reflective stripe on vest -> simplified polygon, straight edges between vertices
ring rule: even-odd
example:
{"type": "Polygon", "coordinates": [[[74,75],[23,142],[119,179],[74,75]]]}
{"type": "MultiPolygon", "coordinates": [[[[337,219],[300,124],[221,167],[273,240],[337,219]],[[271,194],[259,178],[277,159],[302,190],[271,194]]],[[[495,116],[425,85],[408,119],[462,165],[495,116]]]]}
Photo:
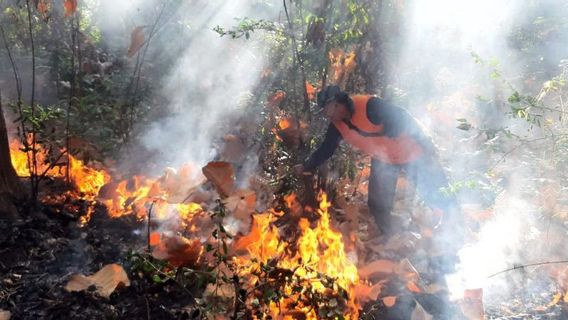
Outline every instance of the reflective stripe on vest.
{"type": "Polygon", "coordinates": [[[395,164],[403,164],[411,162],[419,158],[423,152],[422,148],[417,141],[407,134],[403,133],[399,136],[395,138],[391,138],[384,136],[364,136],[359,133],[358,129],[368,133],[380,133],[383,129],[382,125],[375,125],[367,118],[367,102],[374,96],[364,95],[355,95],[351,97],[353,101],[354,109],[351,119],[352,124],[356,129],[352,129],[343,121],[333,123],[347,143],[378,160],[386,163],[395,164]]]}

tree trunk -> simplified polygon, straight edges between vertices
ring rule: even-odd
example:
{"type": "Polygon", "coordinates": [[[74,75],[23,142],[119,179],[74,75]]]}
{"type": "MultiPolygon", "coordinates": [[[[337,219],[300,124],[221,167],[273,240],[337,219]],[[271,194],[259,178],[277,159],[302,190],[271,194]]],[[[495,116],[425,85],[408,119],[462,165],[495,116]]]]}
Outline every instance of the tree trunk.
{"type": "Polygon", "coordinates": [[[22,194],[22,187],[15,171],[12,165],[11,160],[7,130],[2,107],[1,94],[0,97],[0,219],[13,219],[18,217],[18,213],[14,204],[14,199],[22,194]]]}

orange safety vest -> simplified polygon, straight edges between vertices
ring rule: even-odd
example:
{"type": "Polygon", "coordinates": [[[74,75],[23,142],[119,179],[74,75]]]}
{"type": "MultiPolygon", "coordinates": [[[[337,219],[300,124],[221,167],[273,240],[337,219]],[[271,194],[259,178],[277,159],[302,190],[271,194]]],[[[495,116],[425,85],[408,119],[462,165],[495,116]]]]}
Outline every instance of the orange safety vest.
{"type": "MultiPolygon", "coordinates": [[[[392,164],[403,164],[411,162],[419,158],[423,152],[422,148],[418,142],[408,134],[404,133],[395,138],[391,138],[384,136],[363,136],[357,130],[350,128],[344,121],[332,122],[342,135],[343,139],[354,147],[382,162],[392,164]]],[[[383,130],[383,126],[374,124],[367,118],[367,102],[374,96],[366,95],[355,95],[351,97],[353,101],[354,109],[352,116],[350,120],[353,125],[364,132],[373,133],[379,133],[383,130]]]]}

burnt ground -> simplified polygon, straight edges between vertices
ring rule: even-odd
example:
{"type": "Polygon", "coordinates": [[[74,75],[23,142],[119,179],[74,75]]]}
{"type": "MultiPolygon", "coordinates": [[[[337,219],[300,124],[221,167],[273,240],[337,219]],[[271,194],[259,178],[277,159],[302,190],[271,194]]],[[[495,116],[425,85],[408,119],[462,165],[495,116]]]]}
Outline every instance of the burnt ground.
{"type": "MultiPolygon", "coordinates": [[[[170,281],[158,283],[132,272],[132,262],[128,253],[143,251],[146,245],[145,224],[130,216],[113,219],[107,217],[104,207],[98,207],[88,225],[81,227],[76,217],[70,214],[57,213],[52,208],[44,207],[36,213],[18,221],[0,221],[0,310],[10,310],[13,319],[187,319],[201,318],[193,304],[192,293],[182,290],[179,285],[170,281]],[[67,292],[64,288],[72,274],[81,273],[87,275],[95,273],[105,265],[118,262],[127,272],[132,285],[116,290],[108,299],[97,296],[93,290],[78,292],[67,292]]],[[[551,307],[541,308],[551,302],[554,284],[544,278],[527,280],[536,294],[498,297],[498,302],[486,304],[486,319],[568,319],[568,309],[562,301],[551,307]]],[[[375,319],[409,319],[417,300],[430,311],[440,304],[429,295],[400,296],[393,308],[382,307],[371,312],[368,304],[362,314],[373,315],[375,319]]]]}
{"type": "Polygon", "coordinates": [[[81,228],[72,215],[54,214],[47,207],[31,217],[18,221],[0,221],[0,309],[9,310],[13,319],[189,319],[194,315],[191,309],[182,309],[191,302],[191,296],[172,283],[155,283],[148,279],[130,273],[129,252],[142,248],[145,244],[144,238],[135,231],[143,229],[143,223],[137,222],[131,217],[112,219],[107,218],[104,208],[98,208],[87,226],[81,228]],[[129,275],[131,286],[116,290],[108,299],[97,296],[93,291],[77,292],[66,292],[64,288],[71,275],[77,273],[92,274],[108,263],[117,263],[123,266],[129,275]]]}

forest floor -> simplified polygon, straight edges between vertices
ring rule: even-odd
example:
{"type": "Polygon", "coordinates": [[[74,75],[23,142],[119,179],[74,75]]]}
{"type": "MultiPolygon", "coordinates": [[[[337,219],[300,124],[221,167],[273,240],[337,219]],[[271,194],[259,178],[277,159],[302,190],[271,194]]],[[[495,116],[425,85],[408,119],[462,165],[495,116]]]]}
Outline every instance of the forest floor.
{"type": "MultiPolygon", "coordinates": [[[[201,292],[190,292],[182,288],[174,281],[157,282],[132,271],[131,252],[144,252],[147,242],[145,235],[147,225],[131,216],[112,218],[108,217],[105,206],[97,206],[94,214],[86,226],[80,226],[78,217],[68,214],[57,213],[48,206],[43,206],[34,215],[18,221],[0,221],[0,310],[9,310],[13,319],[197,319],[203,316],[195,305],[194,296],[200,296],[201,292]],[[64,288],[73,274],[91,275],[112,262],[124,266],[131,285],[116,289],[107,299],[95,293],[94,287],[83,291],[69,292],[64,288]]],[[[492,295],[493,301],[485,301],[485,319],[568,319],[568,307],[562,296],[555,296],[556,285],[551,279],[535,271],[525,270],[523,275],[527,280],[527,291],[520,290],[513,294],[507,293],[500,297],[492,295]]],[[[407,319],[418,320],[415,312],[417,301],[430,313],[435,313],[442,303],[435,295],[401,290],[405,283],[391,279],[390,284],[384,288],[378,302],[386,295],[392,294],[397,296],[396,305],[387,307],[382,303],[368,302],[360,313],[370,319],[407,319]]],[[[413,248],[397,243],[383,246],[374,239],[365,239],[358,250],[361,261],[375,261],[380,258],[396,260],[413,248]]],[[[421,260],[425,256],[413,255],[411,261],[421,273],[421,260]]],[[[368,225],[368,218],[362,217],[360,224],[368,225]]],[[[336,213],[335,218],[341,220],[341,213],[336,213]]],[[[450,316],[445,319],[457,319],[450,316]]]]}

